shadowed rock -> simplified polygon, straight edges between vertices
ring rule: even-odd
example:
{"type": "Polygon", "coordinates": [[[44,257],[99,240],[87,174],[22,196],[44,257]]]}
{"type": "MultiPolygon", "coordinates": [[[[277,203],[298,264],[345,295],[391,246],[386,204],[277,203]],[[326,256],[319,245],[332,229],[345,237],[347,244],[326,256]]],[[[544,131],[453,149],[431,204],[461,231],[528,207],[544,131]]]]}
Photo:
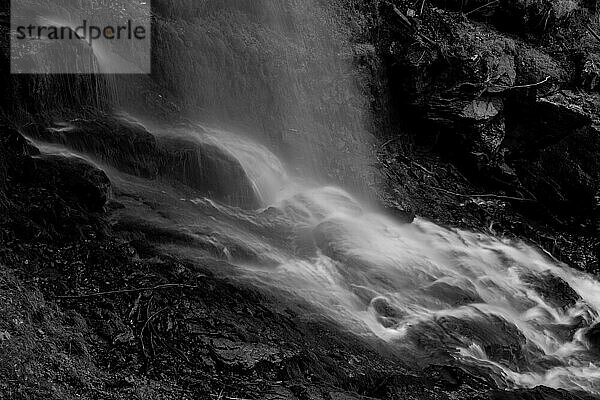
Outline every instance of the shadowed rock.
{"type": "Polygon", "coordinates": [[[522,276],[521,279],[539,294],[542,299],[554,307],[558,308],[567,309],[573,307],[577,302],[581,300],[581,296],[562,279],[554,275],[550,271],[546,271],[539,274],[529,273],[522,276]]]}
{"type": "Polygon", "coordinates": [[[44,155],[31,158],[24,164],[23,178],[32,183],[38,184],[52,190],[57,190],[63,197],[73,199],[78,204],[90,211],[101,211],[108,199],[111,184],[105,173],[99,169],[81,159],[75,157],[53,156],[44,155]]]}
{"type": "Polygon", "coordinates": [[[181,183],[197,190],[201,194],[232,205],[250,208],[257,208],[259,203],[251,183],[239,162],[230,155],[217,147],[191,138],[173,135],[155,136],[141,125],[110,117],[95,120],[79,120],[62,123],[52,127],[32,126],[28,128],[27,133],[38,140],[62,145],[91,157],[120,171],[148,179],[164,179],[174,183],[181,183]]]}

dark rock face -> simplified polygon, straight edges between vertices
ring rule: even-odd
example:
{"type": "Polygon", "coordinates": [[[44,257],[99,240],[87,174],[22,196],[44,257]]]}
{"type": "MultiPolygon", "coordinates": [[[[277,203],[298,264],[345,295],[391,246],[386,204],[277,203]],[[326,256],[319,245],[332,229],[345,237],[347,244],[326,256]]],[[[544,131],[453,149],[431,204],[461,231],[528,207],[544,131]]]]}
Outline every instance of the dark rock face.
{"type": "Polygon", "coordinates": [[[524,350],[526,343],[526,339],[515,326],[501,318],[492,316],[487,316],[480,319],[468,320],[462,320],[457,318],[447,317],[441,318],[436,322],[446,330],[453,332],[458,335],[467,337],[479,344],[489,358],[505,365],[518,366],[522,364],[525,360],[524,350]]]}
{"type": "Polygon", "coordinates": [[[488,191],[499,191],[526,202],[514,208],[531,218],[561,227],[577,225],[590,232],[594,219],[595,195],[599,190],[600,172],[597,155],[599,141],[596,73],[596,51],[586,42],[595,40],[585,26],[597,27],[586,18],[590,4],[583,2],[540,1],[535,4],[517,1],[501,2],[465,2],[439,1],[436,8],[415,11],[410,5],[396,4],[396,9],[382,5],[384,40],[379,35],[377,51],[383,58],[389,79],[390,113],[398,122],[399,129],[407,132],[407,140],[429,149],[457,166],[466,179],[488,191]],[[578,48],[573,54],[559,54],[558,46],[578,48]],[[468,13],[462,15],[448,10],[458,10],[468,13]],[[518,34],[507,34],[506,29],[518,34]]]}
{"type": "Polygon", "coordinates": [[[38,125],[30,125],[27,129],[27,133],[41,141],[60,144],[96,159],[100,162],[125,173],[149,179],[163,179],[184,184],[198,191],[202,194],[233,205],[254,208],[258,207],[258,199],[246,174],[239,162],[222,150],[211,144],[203,143],[186,136],[155,136],[139,124],[106,116],[90,120],[78,120],[64,123],[48,128],[38,125]]]}
{"type": "Polygon", "coordinates": [[[580,106],[573,103],[582,97],[571,92],[560,92],[538,99],[534,104],[516,104],[512,111],[510,125],[510,134],[507,140],[507,145],[511,147],[512,153],[527,153],[536,152],[549,146],[563,139],[592,124],[592,117],[580,106]]]}
{"type": "Polygon", "coordinates": [[[17,131],[3,126],[0,130],[1,154],[0,169],[0,199],[1,207],[5,209],[0,216],[3,227],[8,237],[30,240],[70,239],[95,236],[103,232],[103,224],[99,219],[109,195],[110,182],[105,174],[101,170],[81,159],[59,156],[42,156],[37,149],[17,131]]]}
{"type": "Polygon", "coordinates": [[[468,290],[443,282],[437,282],[430,285],[424,289],[424,292],[439,299],[440,300],[450,305],[455,306],[467,305],[468,304],[483,302],[475,290],[468,290]]]}
{"type": "Polygon", "coordinates": [[[600,148],[600,136],[596,127],[598,123],[597,95],[576,93],[569,91],[562,91],[553,95],[541,98],[533,109],[536,113],[528,113],[525,108],[513,114],[517,117],[517,121],[513,120],[511,134],[506,143],[511,147],[513,162],[523,185],[533,192],[540,202],[563,216],[570,215],[585,219],[580,223],[590,225],[584,221],[592,215],[595,204],[594,197],[599,188],[600,164],[597,155],[600,148]]]}
{"type": "Polygon", "coordinates": [[[588,341],[590,348],[591,348],[596,351],[600,351],[600,324],[596,324],[586,331],[584,335],[585,339],[588,341]]]}
{"type": "Polygon", "coordinates": [[[536,348],[530,348],[525,338],[516,327],[500,317],[484,315],[475,315],[470,317],[460,318],[447,316],[439,317],[433,321],[423,322],[413,328],[409,334],[409,338],[423,350],[432,350],[428,360],[424,360],[426,365],[444,362],[449,362],[453,359],[451,353],[458,347],[466,348],[473,344],[478,345],[490,360],[503,364],[517,370],[526,366],[528,352],[536,352],[536,348]]]}
{"type": "Polygon", "coordinates": [[[259,202],[253,189],[250,180],[237,160],[216,146],[184,138],[160,138],[158,142],[160,150],[159,173],[162,177],[169,177],[177,180],[212,197],[232,205],[236,205],[248,208],[255,208],[259,206],[259,202]]]}
{"type": "Polygon", "coordinates": [[[581,300],[581,296],[562,279],[554,275],[549,270],[539,275],[528,274],[520,278],[528,284],[546,301],[551,305],[555,307],[565,309],[573,307],[577,302],[581,300]]]}
{"type": "Polygon", "coordinates": [[[8,205],[7,191],[10,184],[9,180],[15,175],[20,167],[18,164],[18,160],[31,154],[36,154],[37,150],[14,129],[7,126],[0,126],[0,209],[6,209],[8,205]]]}
{"type": "Polygon", "coordinates": [[[71,198],[73,203],[79,205],[92,212],[97,212],[102,210],[108,199],[111,185],[110,181],[104,172],[85,161],[76,157],[48,156],[43,155],[29,158],[24,166],[22,178],[30,184],[38,185],[52,191],[56,191],[64,197],[71,198]]]}
{"type": "Polygon", "coordinates": [[[410,224],[415,220],[416,216],[415,212],[409,208],[405,207],[402,207],[398,205],[393,205],[386,208],[386,212],[399,222],[404,223],[410,224]]]}

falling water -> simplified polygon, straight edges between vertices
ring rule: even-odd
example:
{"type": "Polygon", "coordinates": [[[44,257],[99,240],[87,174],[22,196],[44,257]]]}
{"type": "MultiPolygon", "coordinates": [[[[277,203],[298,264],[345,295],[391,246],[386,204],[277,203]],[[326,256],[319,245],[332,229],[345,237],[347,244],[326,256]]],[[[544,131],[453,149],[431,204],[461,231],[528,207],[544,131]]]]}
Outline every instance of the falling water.
{"type": "MultiPolygon", "coordinates": [[[[229,260],[239,266],[241,276],[253,282],[293,293],[321,309],[323,313],[360,335],[372,334],[406,350],[407,358],[422,364],[455,361],[490,371],[500,385],[509,388],[544,386],[600,393],[600,367],[596,366],[598,355],[586,338],[586,333],[600,321],[600,283],[586,274],[573,270],[524,243],[456,229],[445,228],[419,218],[412,224],[404,224],[373,211],[342,189],[335,187],[321,187],[282,178],[288,175],[271,173],[280,170],[281,163],[263,148],[239,137],[234,149],[249,149],[242,163],[245,169],[260,168],[248,174],[275,181],[259,184],[279,188],[277,199],[269,204],[287,221],[291,242],[290,246],[275,246],[254,235],[240,237],[247,247],[268,255],[270,263],[235,257],[229,260]]],[[[220,213],[240,219],[238,212],[227,207],[219,207],[220,213]]],[[[259,214],[253,220],[257,227],[265,226],[259,214]]],[[[221,146],[231,146],[230,137],[221,146]]]]}
{"type": "MultiPolygon", "coordinates": [[[[298,296],[357,335],[379,338],[403,349],[408,361],[421,365],[458,362],[488,371],[502,387],[532,387],[538,385],[600,393],[600,369],[595,364],[599,357],[586,335],[600,319],[600,282],[559,263],[524,243],[440,226],[419,218],[410,226],[378,213],[338,186],[350,174],[360,181],[369,159],[369,136],[365,128],[364,100],[357,89],[347,55],[349,42],[340,38],[348,34],[322,4],[316,1],[290,0],[173,2],[158,1],[158,81],[181,98],[194,120],[220,127],[215,129],[195,124],[144,128],[154,137],[186,137],[199,146],[215,146],[238,161],[261,204],[258,210],[242,210],[193,190],[180,190],[181,179],[171,176],[153,177],[133,176],[114,162],[120,148],[107,152],[115,158],[101,156],[80,142],[77,151],[106,168],[125,207],[120,216],[134,217],[188,236],[189,244],[161,243],[165,249],[187,257],[211,255],[237,266],[234,277],[298,296]],[[160,216],[150,216],[148,209],[131,199],[147,197],[162,205],[160,216]],[[331,187],[322,181],[335,181],[331,187]]],[[[60,145],[72,149],[76,132],[61,132],[60,145]]],[[[59,147],[45,147],[56,154],[73,154],[59,147]]]]}

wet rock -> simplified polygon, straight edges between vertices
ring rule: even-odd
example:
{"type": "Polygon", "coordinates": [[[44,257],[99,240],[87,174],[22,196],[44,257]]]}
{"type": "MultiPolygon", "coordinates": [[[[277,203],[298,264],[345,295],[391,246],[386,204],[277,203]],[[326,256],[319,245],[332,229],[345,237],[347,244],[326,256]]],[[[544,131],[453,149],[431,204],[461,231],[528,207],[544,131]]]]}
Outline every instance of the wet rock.
{"type": "Polygon", "coordinates": [[[581,68],[580,78],[580,85],[585,89],[592,91],[600,91],[600,54],[592,53],[584,57],[583,64],[581,68]]]}
{"type": "Polygon", "coordinates": [[[431,296],[435,297],[444,302],[453,306],[458,306],[475,303],[479,303],[484,302],[474,290],[469,290],[444,282],[436,282],[422,290],[426,293],[431,296]]]}
{"type": "Polygon", "coordinates": [[[551,273],[551,271],[546,271],[539,274],[530,273],[524,275],[520,278],[537,292],[544,300],[554,307],[558,308],[567,309],[572,307],[583,298],[562,279],[551,273]]]}
{"type": "Polygon", "coordinates": [[[398,324],[404,315],[405,314],[392,305],[390,301],[384,297],[375,297],[371,302],[371,306],[377,315],[378,321],[385,327],[391,327],[398,324]]]}
{"type": "Polygon", "coordinates": [[[159,140],[161,151],[161,158],[159,162],[159,175],[166,177],[170,177],[188,186],[201,191],[210,197],[223,201],[228,204],[241,206],[249,208],[257,208],[260,204],[249,179],[239,162],[220,148],[209,144],[182,137],[164,137],[159,140]]]}
{"type": "Polygon", "coordinates": [[[415,212],[409,208],[398,206],[400,205],[393,205],[385,208],[386,212],[390,215],[396,220],[402,223],[410,224],[415,221],[416,216],[415,212]]]}
{"type": "Polygon", "coordinates": [[[512,391],[504,391],[498,390],[490,393],[484,398],[491,400],[591,400],[595,397],[581,393],[571,393],[561,390],[554,389],[543,386],[539,386],[532,389],[520,389],[512,391]]]}
{"type": "Polygon", "coordinates": [[[516,85],[533,85],[534,92],[545,94],[555,87],[567,83],[571,77],[568,71],[558,62],[546,53],[519,41],[516,47],[515,65],[517,73],[516,85]]]}
{"type": "Polygon", "coordinates": [[[506,143],[513,153],[512,157],[521,159],[515,160],[514,165],[522,183],[550,210],[564,218],[575,219],[580,226],[591,225],[596,204],[595,196],[599,189],[600,161],[597,156],[600,149],[600,137],[598,127],[598,101],[600,97],[597,93],[576,93],[568,91],[562,91],[543,100],[539,109],[534,108],[542,114],[531,114],[519,116],[519,120],[513,127],[506,143]]]}
{"type": "Polygon", "coordinates": [[[589,114],[580,105],[576,104],[570,92],[561,92],[542,98],[530,105],[516,104],[511,111],[510,129],[506,145],[514,152],[527,153],[542,149],[558,142],[564,138],[575,133],[579,129],[591,125],[592,120],[589,114]]]}
{"type": "Polygon", "coordinates": [[[102,116],[92,119],[80,119],[73,121],[57,122],[50,126],[35,124],[30,124],[24,128],[27,134],[42,141],[62,145],[80,153],[92,155],[101,162],[111,165],[124,172],[146,178],[154,178],[158,176],[157,157],[157,142],[155,137],[139,124],[106,116],[102,116]]]}
{"type": "Polygon", "coordinates": [[[204,195],[229,204],[250,208],[257,208],[259,203],[250,181],[238,161],[224,151],[215,146],[195,140],[190,136],[166,133],[157,137],[140,124],[127,120],[105,116],[97,119],[64,122],[51,127],[33,125],[28,128],[28,133],[34,137],[47,142],[59,144],[83,154],[87,154],[123,172],[149,179],[161,178],[186,185],[197,190],[204,195]]]}
{"type": "Polygon", "coordinates": [[[0,128],[0,210],[8,206],[8,198],[7,193],[9,182],[9,178],[20,172],[19,159],[25,156],[39,154],[39,151],[16,130],[3,124],[0,128]]]}
{"type": "Polygon", "coordinates": [[[590,329],[585,332],[584,336],[588,343],[590,347],[591,348],[596,351],[600,351],[600,324],[594,324],[590,329]]]}
{"type": "Polygon", "coordinates": [[[385,317],[394,318],[400,318],[404,315],[402,312],[394,307],[387,298],[383,297],[378,297],[371,300],[371,305],[376,312],[380,315],[385,317]]]}
{"type": "Polygon", "coordinates": [[[22,177],[26,182],[34,183],[52,190],[57,190],[60,195],[67,199],[73,199],[73,204],[81,206],[90,211],[101,211],[108,200],[111,185],[110,181],[104,172],[82,159],[74,157],[42,155],[30,158],[25,164],[22,177]]]}
{"type": "Polygon", "coordinates": [[[281,363],[284,359],[292,356],[291,353],[287,355],[281,353],[280,349],[275,347],[271,347],[267,345],[258,343],[250,343],[236,342],[226,339],[214,339],[211,342],[212,353],[216,356],[218,362],[228,369],[242,371],[251,371],[260,363],[265,363],[271,365],[275,365],[281,363]]]}
{"type": "Polygon", "coordinates": [[[526,339],[516,326],[499,317],[492,315],[481,315],[462,319],[451,317],[442,317],[437,319],[437,323],[447,332],[452,332],[455,336],[467,338],[480,346],[491,360],[512,366],[519,366],[524,364],[525,360],[525,353],[524,348],[526,343],[526,339]]]}

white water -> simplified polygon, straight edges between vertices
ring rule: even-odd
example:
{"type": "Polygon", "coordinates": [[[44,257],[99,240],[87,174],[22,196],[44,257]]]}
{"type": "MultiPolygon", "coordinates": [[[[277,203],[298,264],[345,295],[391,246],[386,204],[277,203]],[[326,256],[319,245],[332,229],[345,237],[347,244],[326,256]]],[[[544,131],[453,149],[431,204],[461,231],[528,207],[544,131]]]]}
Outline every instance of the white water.
{"type": "MultiPolygon", "coordinates": [[[[600,319],[600,284],[589,276],[577,272],[548,258],[525,244],[465,231],[448,229],[421,219],[408,226],[375,212],[342,189],[308,184],[290,176],[282,162],[263,146],[224,131],[205,129],[202,133],[184,132],[202,143],[210,143],[225,149],[240,162],[265,208],[273,206],[292,233],[290,237],[280,237],[281,244],[267,238],[267,234],[283,236],[284,232],[246,232],[245,226],[262,224],[262,209],[252,215],[205,199],[193,199],[192,204],[208,204],[221,215],[207,217],[210,230],[261,255],[258,261],[231,256],[234,252],[225,246],[221,251],[231,262],[237,264],[244,278],[290,292],[316,306],[321,312],[359,335],[373,335],[407,350],[404,354],[421,362],[458,362],[491,370],[500,384],[509,387],[533,387],[539,384],[600,394],[600,369],[595,364],[598,360],[584,339],[585,331],[600,319]],[[549,274],[561,279],[579,294],[580,300],[568,306],[557,305],[534,288],[532,283],[549,274]]],[[[282,29],[284,18],[277,18],[276,30],[298,47],[282,41],[285,51],[301,48],[297,56],[286,57],[281,70],[275,62],[270,68],[286,78],[269,89],[250,91],[240,100],[234,80],[254,82],[257,77],[245,73],[247,58],[241,57],[241,61],[223,72],[217,51],[191,51],[186,47],[161,54],[166,63],[182,64],[182,54],[216,58],[202,72],[185,74],[174,68],[168,70],[185,82],[184,91],[205,96],[202,103],[215,114],[235,119],[240,109],[246,111],[245,119],[253,123],[275,113],[269,106],[255,118],[254,112],[273,96],[285,123],[272,128],[293,130],[312,128],[293,143],[306,163],[319,161],[333,149],[347,157],[351,154],[346,149],[368,140],[344,141],[363,125],[360,105],[355,109],[345,106],[350,99],[360,98],[354,87],[340,78],[352,70],[330,52],[332,39],[324,38],[313,28],[324,25],[299,13],[295,18],[305,33],[296,37],[282,29]],[[329,91],[341,93],[339,111],[333,115],[331,96],[322,96],[328,81],[334,82],[329,91]],[[304,74],[295,71],[294,60],[312,59],[316,48],[320,49],[304,74]],[[331,115],[315,118],[316,110],[324,105],[331,115]]],[[[102,47],[93,49],[100,67],[106,72],[119,65],[102,47]]],[[[146,182],[133,184],[125,178],[119,177],[118,185],[130,185],[130,190],[146,189],[146,182]]],[[[69,156],[75,155],[58,147],[45,147],[42,151],[69,156]]],[[[188,62],[189,72],[201,67],[201,62],[188,62]]],[[[273,16],[281,14],[273,2],[273,16]]],[[[167,193],[158,187],[156,197],[167,193]]],[[[209,235],[207,241],[218,241],[209,235]]]]}
{"type": "MultiPolygon", "coordinates": [[[[263,202],[263,209],[250,211],[219,204],[209,199],[191,199],[196,215],[176,205],[190,200],[173,198],[163,203],[170,211],[151,221],[177,229],[217,248],[224,258],[238,267],[237,277],[267,287],[282,290],[309,302],[324,316],[335,320],[352,332],[369,337],[375,336],[403,349],[407,362],[421,365],[457,362],[489,372],[502,387],[533,387],[541,385],[600,394],[600,354],[591,349],[584,334],[600,320],[600,283],[590,276],[559,263],[524,243],[456,229],[449,229],[419,218],[412,224],[403,224],[370,208],[339,187],[313,185],[290,176],[280,160],[265,147],[240,136],[219,130],[186,128],[168,130],[171,135],[183,134],[226,151],[237,159],[263,202]],[[561,292],[569,292],[573,301],[565,301],[561,292]]],[[[119,191],[132,192],[133,197],[156,196],[157,202],[171,190],[162,183],[133,178],[109,169],[113,183],[119,191]]],[[[62,146],[35,143],[43,153],[67,156],[79,156],[62,146]]],[[[168,132],[155,130],[157,135],[168,132]]]]}
{"type": "Polygon", "coordinates": [[[296,182],[286,174],[281,162],[265,148],[223,132],[213,131],[211,140],[237,157],[263,199],[275,199],[264,204],[278,208],[293,227],[293,252],[263,244],[257,246],[279,265],[275,267],[238,262],[247,279],[291,292],[321,309],[324,315],[333,318],[358,334],[372,334],[404,348],[414,358],[434,362],[441,360],[427,358],[433,349],[444,350],[450,359],[493,371],[498,383],[507,387],[534,387],[538,385],[600,393],[600,369],[596,365],[598,358],[588,347],[583,333],[600,320],[600,283],[591,277],[559,263],[526,244],[477,233],[445,228],[422,219],[406,225],[372,211],[343,190],[335,187],[314,187],[296,182]],[[545,295],[535,288],[536,283],[544,287],[546,277],[568,284],[580,298],[573,304],[561,304],[560,296],[551,287],[545,295]]]}

